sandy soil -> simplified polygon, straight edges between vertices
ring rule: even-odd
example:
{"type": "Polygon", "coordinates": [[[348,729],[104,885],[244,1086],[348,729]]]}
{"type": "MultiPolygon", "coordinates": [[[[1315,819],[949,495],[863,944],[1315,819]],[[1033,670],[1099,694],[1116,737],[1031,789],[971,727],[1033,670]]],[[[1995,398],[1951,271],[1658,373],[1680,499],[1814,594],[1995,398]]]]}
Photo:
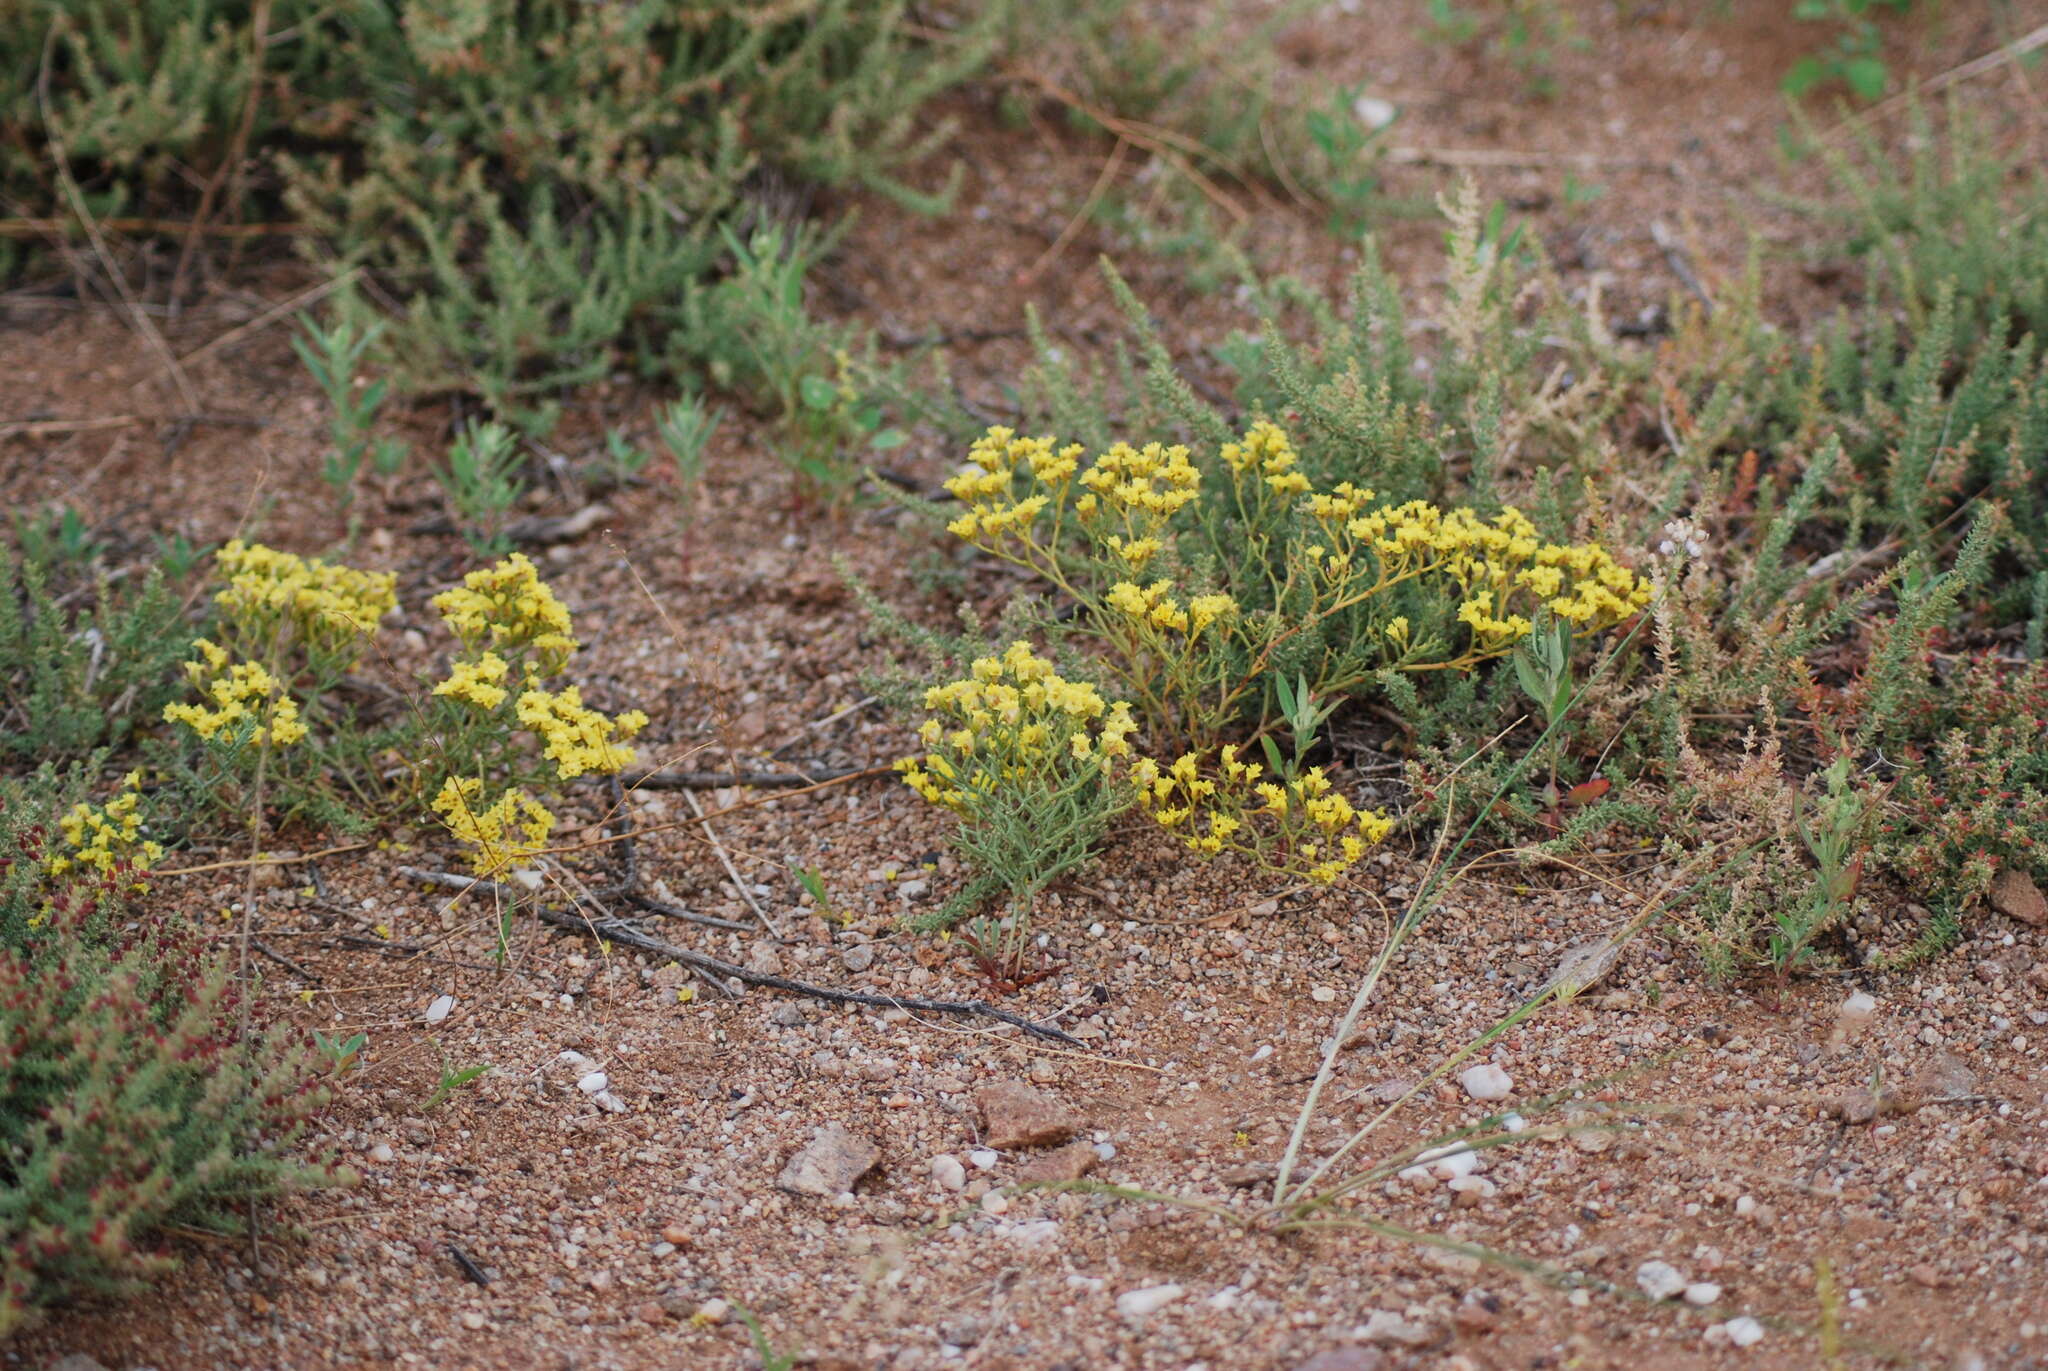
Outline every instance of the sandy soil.
{"type": "MultiPolygon", "coordinates": [[[[1680,924],[1654,924],[1595,988],[1480,1052],[1509,1078],[1505,1101],[1482,1104],[1437,1064],[1539,988],[1568,952],[1628,924],[1657,883],[1644,857],[1614,851],[1574,872],[1493,861],[1468,874],[1396,964],[1346,1050],[1305,1152],[1319,1158],[1413,1084],[1421,1088],[1370,1135],[1352,1175],[1504,1108],[1530,1126],[1454,1186],[1434,1175],[1364,1185],[1317,1232],[1273,1232],[1270,1179],[1326,1041],[1427,852],[1395,843],[1349,896],[1286,896],[1227,866],[1192,869],[1135,825],[1038,912],[1049,978],[1003,998],[958,950],[901,931],[958,879],[940,817],[885,777],[794,795],[712,790],[714,847],[681,792],[631,794],[641,889],[746,931],[646,917],[649,934],[753,969],[880,995],[991,999],[1071,1036],[1055,1043],[985,1020],[724,990],[658,958],[519,921],[502,968],[490,901],[425,890],[397,868],[457,866],[434,834],[289,864],[260,892],[267,1001],[308,1028],[370,1034],[366,1065],[342,1081],[327,1140],[363,1183],[286,1202],[266,1216],[260,1245],[179,1239],[182,1273],[137,1302],[68,1311],[0,1352],[9,1367],[81,1352],[112,1368],[752,1366],[739,1307],[754,1311],[777,1350],[832,1368],[1624,1368],[2048,1365],[2048,936],[1988,914],[1957,953],[1910,976],[1851,973],[1800,981],[1785,998],[1706,983],[1680,924]],[[868,1168],[823,1196],[785,1189],[785,1166],[833,1124],[868,1168]],[[1206,1205],[1018,1187],[1086,1168],[1090,1179],[1206,1205]],[[1843,1099],[1877,1082],[1897,1111],[1851,1123],[1843,1099]],[[819,918],[790,868],[823,871],[839,918],[819,918]],[[994,1091],[1014,1094],[1044,1145],[1011,1140],[994,1091]],[[428,1109],[442,1071],[489,1062],[491,1072],[428,1109]],[[1666,1262],[1690,1292],[1654,1302],[1641,1287],[1666,1262]],[[578,1087],[599,1070],[619,1111],[578,1087]]],[[[1421,196],[1467,161],[1488,195],[1513,199],[1576,289],[1600,280],[1611,318],[1636,318],[1685,289],[1650,224],[1672,228],[1708,291],[1740,268],[1751,228],[1766,238],[1780,308],[1825,305],[1841,284],[1805,270],[1795,222],[1759,209],[1758,179],[1810,189],[1775,166],[1776,78],[1800,40],[1778,5],[1741,0],[1706,18],[1678,5],[1573,5],[1589,47],[1560,56],[1557,100],[1528,102],[1513,75],[1353,4],[1291,29],[1281,50],[1317,80],[1363,81],[1404,108],[1398,143],[1431,155],[1389,173],[1393,190],[1421,196]],[[1571,158],[1605,193],[1571,205],[1560,188],[1571,158]]],[[[595,704],[647,709],[658,761],[696,767],[872,767],[907,752],[910,735],[866,698],[861,674],[891,661],[831,565],[838,554],[888,598],[942,615],[938,545],[873,507],[833,518],[798,503],[765,428],[741,420],[720,436],[696,537],[681,539],[667,490],[623,492],[591,534],[541,557],[590,641],[577,673],[595,704]]],[[[277,328],[256,330],[189,369],[213,422],[183,426],[154,354],[109,313],[18,297],[0,306],[0,418],[109,421],[0,437],[0,497],[12,509],[68,500],[130,553],[171,530],[208,542],[245,526],[309,552],[343,532],[314,468],[325,418],[277,328]]],[[[961,101],[966,177],[957,214],[926,221],[865,201],[821,301],[902,337],[1015,328],[1026,298],[1079,340],[1115,327],[1092,258],[1111,250],[1190,354],[1247,320],[1090,227],[1042,262],[1099,173],[1104,145],[961,101]]],[[[442,647],[425,599],[467,564],[457,539],[410,531],[436,510],[433,484],[415,474],[378,500],[358,560],[400,570],[406,621],[384,634],[392,670],[427,669],[442,647]]],[[[177,353],[204,346],[307,282],[272,264],[161,326],[177,353]]],[[[1321,285],[1341,281],[1349,251],[1269,188],[1252,246],[1321,285]]],[[[1928,76],[1990,46],[1998,33],[1978,7],[1951,4],[1901,27],[1894,65],[1928,76]]],[[[608,424],[643,424],[652,397],[621,383],[579,396],[553,446],[573,465],[608,424]]],[[[996,336],[950,348],[966,393],[990,395],[1024,357],[1021,340],[996,336]]],[[[1431,289],[1441,229],[1419,218],[1386,226],[1387,258],[1413,287],[1431,289]]],[[[242,898],[238,872],[166,883],[197,912],[242,898]]],[[[904,464],[929,479],[957,458],[922,439],[904,464]]],[[[592,788],[568,837],[595,837],[607,802],[592,788]]],[[[430,407],[404,421],[429,446],[449,417],[430,407]]],[[[596,854],[574,873],[600,887],[613,872],[596,854]]]]}

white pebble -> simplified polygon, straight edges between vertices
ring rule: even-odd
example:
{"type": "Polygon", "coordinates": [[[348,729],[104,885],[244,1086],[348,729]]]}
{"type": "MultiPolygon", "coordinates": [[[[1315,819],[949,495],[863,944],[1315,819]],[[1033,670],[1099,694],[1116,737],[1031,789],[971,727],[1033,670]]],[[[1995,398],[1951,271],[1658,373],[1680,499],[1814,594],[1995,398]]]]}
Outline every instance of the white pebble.
{"type": "Polygon", "coordinates": [[[1729,1342],[1736,1347],[1749,1347],[1761,1341],[1765,1333],[1763,1326],[1753,1317],[1742,1316],[1730,1320],[1721,1326],[1729,1342]]]}
{"type": "Polygon", "coordinates": [[[380,1142],[369,1149],[367,1154],[371,1161],[379,1163],[388,1163],[394,1160],[395,1154],[389,1144],[380,1142]]]}
{"type": "Polygon", "coordinates": [[[584,1093],[594,1095],[604,1091],[608,1087],[609,1079],[604,1071],[593,1071],[580,1077],[577,1082],[577,1088],[584,1093]]]}
{"type": "Polygon", "coordinates": [[[969,1162],[979,1170],[985,1171],[994,1168],[999,1160],[999,1153],[989,1149],[977,1149],[969,1152],[968,1157],[969,1162]]]}
{"type": "Polygon", "coordinates": [[[1755,1213],[1758,1207],[1757,1201],[1750,1195],[1742,1195],[1735,1202],[1734,1211],[1738,1217],[1747,1217],[1755,1213]]]}
{"type": "Polygon", "coordinates": [[[1635,1274],[1638,1287],[1653,1300],[1663,1300],[1677,1296],[1685,1291],[1687,1283],[1682,1274],[1670,1264],[1659,1260],[1652,1260],[1640,1264],[1635,1274]]]}
{"type": "Polygon", "coordinates": [[[1492,1101],[1506,1098],[1512,1090],[1512,1081],[1508,1074],[1499,1067],[1491,1064],[1483,1064],[1470,1067],[1460,1073],[1460,1083],[1472,1099],[1483,1101],[1492,1101]]]}
{"type": "Polygon", "coordinates": [[[1007,1198],[999,1191],[991,1191],[982,1196],[980,1203],[981,1210],[992,1216],[1000,1216],[1007,1213],[1010,1207],[1007,1198]]]}
{"type": "Polygon", "coordinates": [[[700,1324],[713,1325],[724,1323],[730,1314],[730,1305],[723,1299],[714,1298],[701,1304],[695,1312],[693,1319],[700,1324]]]}
{"type": "Polygon", "coordinates": [[[1338,992],[1332,987],[1319,985],[1312,988],[1311,993],[1311,999],[1318,1003],[1333,1003],[1337,998],[1338,992]]]}
{"type": "Polygon", "coordinates": [[[1448,1181],[1469,1175],[1480,1169],[1480,1156],[1462,1143],[1453,1143],[1425,1151],[1418,1155],[1416,1163],[1397,1173],[1402,1181],[1418,1181],[1432,1179],[1448,1181]]]}
{"type": "Polygon", "coordinates": [[[425,1011],[425,1020],[429,1023],[438,1023],[447,1018],[455,1006],[456,1002],[453,996],[444,994],[434,999],[425,1011]]]}
{"type": "Polygon", "coordinates": [[[1397,118],[1397,107],[1390,102],[1377,97],[1362,95],[1353,101],[1352,108],[1355,117],[1366,129],[1375,131],[1385,128],[1397,118]]]}
{"type": "Polygon", "coordinates": [[[1874,1013],[1878,1003],[1875,998],[1863,991],[1859,990],[1851,994],[1843,1004],[1840,1011],[1841,1015],[1848,1017],[1863,1017],[1874,1013]]]}
{"type": "Polygon", "coordinates": [[[944,1189],[954,1191],[962,1190],[966,1183],[966,1170],[958,1159],[950,1155],[943,1154],[933,1157],[929,1167],[934,1180],[944,1189]]]}
{"type": "Polygon", "coordinates": [[[1114,1159],[1118,1153],[1113,1143],[1105,1141],[1094,1144],[1094,1151],[1099,1160],[1107,1162],[1114,1159]]]}
{"type": "Polygon", "coordinates": [[[626,1112],[626,1104],[615,1095],[607,1090],[596,1093],[592,1098],[594,1103],[605,1110],[614,1114],[622,1114],[626,1112]]]}
{"type": "Polygon", "coordinates": [[[1119,1314],[1128,1319],[1138,1319],[1148,1316],[1184,1295],[1184,1288],[1176,1282],[1135,1289],[1118,1296],[1116,1306],[1119,1314]]]}
{"type": "Polygon", "coordinates": [[[1501,1126],[1504,1131],[1510,1133],[1519,1133],[1526,1130],[1528,1126],[1527,1122],[1519,1113],[1509,1112],[1501,1117],[1501,1126]]]}
{"type": "Polygon", "coordinates": [[[1694,1282],[1686,1286],[1683,1293],[1683,1298],[1686,1303],[1698,1307],[1706,1307],[1715,1303],[1721,1298],[1722,1286],[1711,1282],[1694,1282]]]}
{"type": "Polygon", "coordinates": [[[1006,1235],[1011,1240],[1025,1246],[1036,1247],[1052,1243],[1058,1236],[1058,1222],[1051,1219],[1042,1219],[1014,1225],[1006,1235]]]}

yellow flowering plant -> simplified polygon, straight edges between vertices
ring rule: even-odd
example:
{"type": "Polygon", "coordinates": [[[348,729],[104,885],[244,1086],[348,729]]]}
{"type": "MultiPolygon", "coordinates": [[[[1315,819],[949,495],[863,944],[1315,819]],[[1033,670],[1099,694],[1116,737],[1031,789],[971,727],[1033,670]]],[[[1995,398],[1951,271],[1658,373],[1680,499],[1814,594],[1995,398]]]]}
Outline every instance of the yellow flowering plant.
{"type": "Polygon", "coordinates": [[[907,785],[926,800],[951,810],[959,819],[951,841],[974,876],[927,924],[943,927],[996,895],[1006,896],[1012,932],[1023,925],[1037,892],[1088,858],[1113,816],[1128,804],[1130,792],[1122,774],[1133,754],[1129,739],[1137,725],[1127,702],[1107,699],[1091,684],[1064,678],[1050,661],[1019,640],[1000,654],[976,659],[964,678],[932,687],[923,696],[928,716],[919,730],[925,753],[897,764],[907,785]]]}
{"type": "Polygon", "coordinates": [[[225,811],[250,815],[273,782],[291,812],[310,811],[323,819],[349,824],[352,812],[330,795],[333,758],[310,739],[338,684],[362,657],[384,615],[396,607],[396,574],[367,571],[289,553],[237,538],[213,554],[218,587],[209,634],[194,639],[183,672],[192,697],[165,705],[162,716],[184,739],[198,742],[196,763],[177,754],[164,760],[185,790],[225,811]]]}
{"type": "Polygon", "coordinates": [[[1317,766],[1292,777],[1240,759],[1240,748],[1227,743],[1219,749],[1217,765],[1206,773],[1197,754],[1185,753],[1164,768],[1150,758],[1140,758],[1131,770],[1138,805],[1160,825],[1180,838],[1187,850],[1204,860],[1226,853],[1238,853],[1263,869],[1317,885],[1333,885],[1392,831],[1393,821],[1380,811],[1356,809],[1317,766]]]}
{"type": "Polygon", "coordinates": [[[1628,620],[1649,604],[1650,586],[1598,544],[1550,542],[1514,507],[1489,515],[1472,508],[1382,499],[1374,490],[1340,481],[1318,489],[1286,430],[1262,418],[1206,459],[1182,445],[1116,443],[1092,459],[1082,446],[993,427],[971,446],[968,464],[946,486],[965,508],[947,524],[949,533],[1031,572],[1075,603],[1071,627],[1106,645],[1105,667],[1160,734],[1208,749],[1249,720],[1257,731],[1272,717],[1276,679],[1300,676],[1319,698],[1364,690],[1379,672],[1463,671],[1508,655],[1547,614],[1586,637],[1628,620]]]}

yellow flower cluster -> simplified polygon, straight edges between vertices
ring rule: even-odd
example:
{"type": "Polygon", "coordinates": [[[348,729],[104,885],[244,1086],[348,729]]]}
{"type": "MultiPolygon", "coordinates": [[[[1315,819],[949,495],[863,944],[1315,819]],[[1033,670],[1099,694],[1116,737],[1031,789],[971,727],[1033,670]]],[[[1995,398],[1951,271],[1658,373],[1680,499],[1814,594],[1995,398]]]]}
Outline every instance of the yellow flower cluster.
{"type": "Polygon", "coordinates": [[[509,672],[508,664],[494,652],[487,650],[475,659],[458,661],[452,667],[448,678],[435,685],[432,694],[461,700],[488,711],[497,709],[510,695],[503,683],[509,672]]]}
{"type": "Polygon", "coordinates": [[[1444,575],[1457,583],[1461,595],[1457,619],[1472,629],[1476,646],[1485,651],[1511,644],[1530,633],[1533,621],[1510,604],[1540,605],[1584,632],[1606,627],[1630,617],[1648,605],[1652,587],[1595,544],[1544,543],[1527,517],[1511,506],[1489,519],[1468,508],[1442,509],[1422,501],[1355,512],[1356,493],[1339,486],[1337,498],[1313,496],[1309,513],[1322,525],[1331,543],[1305,549],[1325,577],[1340,584],[1351,577],[1358,552],[1369,552],[1377,561],[1382,582],[1425,573],[1444,575]]]}
{"type": "Polygon", "coordinates": [[[215,599],[235,628],[251,640],[270,641],[287,626],[310,651],[348,654],[375,633],[378,620],[396,606],[396,573],[364,571],[233,539],[215,554],[216,564],[227,583],[215,599]]]}
{"type": "Polygon", "coordinates": [[[471,855],[472,869],[481,877],[494,878],[543,851],[555,822],[553,814],[520,790],[507,789],[488,806],[482,806],[483,781],[474,777],[449,777],[432,804],[453,836],[477,849],[471,855]]]}
{"type": "Polygon", "coordinates": [[[1075,443],[1056,449],[1051,438],[1020,438],[1007,428],[995,427],[970,448],[970,465],[946,483],[947,490],[968,505],[968,511],[947,525],[950,532],[988,550],[1037,567],[1049,559],[1075,483],[1084,489],[1070,504],[1073,512],[1092,537],[1133,572],[1139,571],[1165,546],[1159,535],[1173,515],[1198,497],[1202,477],[1185,446],[1152,443],[1138,449],[1119,441],[1082,471],[1083,448],[1075,443]],[[1056,511],[1052,536],[1044,545],[1033,538],[1032,527],[1048,507],[1056,511]],[[1018,496],[1019,479],[1029,477],[1031,493],[1018,496]],[[1024,544],[1024,558],[1008,545],[1012,538],[1024,544]]]}
{"type": "Polygon", "coordinates": [[[1140,804],[1163,828],[1185,832],[1185,846],[1205,859],[1227,851],[1244,853],[1268,868],[1294,873],[1316,884],[1331,885],[1392,831],[1392,821],[1380,812],[1356,809],[1317,766],[1293,780],[1267,779],[1260,763],[1240,761],[1236,744],[1221,748],[1217,771],[1205,777],[1196,754],[1184,754],[1164,768],[1151,758],[1140,758],[1131,769],[1140,804]]]}
{"type": "Polygon", "coordinates": [[[529,665],[528,676],[558,675],[576,650],[569,613],[523,553],[515,553],[491,567],[466,574],[463,585],[436,595],[431,603],[460,642],[472,652],[488,648],[508,654],[530,649],[536,657],[529,665]]]}
{"type": "Polygon", "coordinates": [[[515,707],[518,720],[544,740],[544,755],[555,762],[558,776],[566,781],[587,773],[606,774],[616,773],[633,762],[636,751],[613,740],[631,738],[647,725],[648,717],[640,710],[630,710],[613,719],[583,705],[578,687],[571,685],[554,692],[531,688],[521,693],[515,707]]]}
{"type": "Polygon", "coordinates": [[[88,868],[104,876],[123,862],[138,871],[147,870],[164,852],[160,844],[140,839],[140,772],[132,771],[124,777],[122,792],[100,808],[80,802],[58,821],[58,829],[72,854],[52,856],[45,868],[48,874],[55,877],[75,868],[88,868]]]}
{"type": "Polygon", "coordinates": [[[1253,422],[1240,442],[1222,444],[1219,455],[1232,472],[1241,476],[1257,474],[1269,489],[1284,496],[1308,493],[1311,486],[1305,475],[1298,470],[1298,455],[1287,433],[1271,421],[1262,419],[1253,422]]]}
{"type": "Polygon", "coordinates": [[[207,639],[196,639],[193,645],[198,657],[184,664],[185,675],[206,703],[174,703],[166,706],[162,717],[168,722],[186,724],[203,739],[212,740],[225,729],[235,733],[244,722],[254,725],[247,739],[257,745],[288,745],[305,738],[307,731],[295,702],[278,679],[262,665],[251,662],[234,662],[223,648],[207,639]]]}
{"type": "Polygon", "coordinates": [[[1238,607],[1232,596],[1220,593],[1194,596],[1183,606],[1172,598],[1172,581],[1162,579],[1142,588],[1129,581],[1114,584],[1104,598],[1105,604],[1134,621],[1154,628],[1172,630],[1193,639],[1218,621],[1235,615],[1238,607]]]}
{"type": "Polygon", "coordinates": [[[1127,702],[1106,702],[1093,686],[1060,678],[1052,662],[1033,653],[1027,643],[1015,642],[1001,656],[976,659],[968,677],[928,689],[923,704],[934,715],[921,726],[920,736],[930,751],[922,758],[897,763],[907,785],[928,801],[964,812],[976,798],[1006,784],[1055,783],[1082,762],[1104,772],[1132,751],[1128,739],[1136,725],[1127,702]]]}

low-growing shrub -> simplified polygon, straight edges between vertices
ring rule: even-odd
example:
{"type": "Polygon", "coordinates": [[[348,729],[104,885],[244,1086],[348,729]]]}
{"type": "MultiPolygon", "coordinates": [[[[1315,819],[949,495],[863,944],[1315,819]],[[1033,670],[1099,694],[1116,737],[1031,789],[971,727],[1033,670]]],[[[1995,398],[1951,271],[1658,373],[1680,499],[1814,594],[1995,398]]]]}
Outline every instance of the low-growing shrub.
{"type": "Polygon", "coordinates": [[[152,721],[177,688],[174,665],[184,653],[190,632],[163,575],[155,569],[122,582],[92,570],[89,558],[62,556],[46,538],[22,537],[14,550],[0,542],[0,715],[0,756],[13,763],[78,762],[99,748],[125,745],[136,726],[152,721]]]}
{"type": "Polygon", "coordinates": [[[942,144],[948,128],[923,116],[931,98],[983,67],[1011,12],[1008,3],[981,4],[950,31],[903,0],[797,0],[793,3],[525,0],[274,0],[58,0],[0,11],[0,121],[22,133],[0,142],[0,189],[38,214],[64,213],[49,161],[59,143],[93,213],[103,217],[290,217],[307,252],[327,266],[363,268],[400,308],[383,343],[406,390],[470,389],[509,423],[545,427],[562,388],[606,374],[624,356],[652,369],[670,365],[667,339],[701,313],[701,294],[726,258],[720,229],[763,217],[759,204],[773,183],[865,184],[918,201],[891,173],[942,144]]]}
{"type": "Polygon", "coordinates": [[[161,1235],[171,1225],[230,1231],[240,1224],[246,1205],[283,1191],[342,1182],[346,1173],[292,1152],[323,1100],[306,1050],[286,1028],[247,1031],[228,964],[171,901],[143,897],[156,845],[143,836],[133,785],[104,806],[62,804],[81,787],[45,769],[26,781],[0,782],[0,1340],[34,1320],[45,1306],[80,1295],[124,1293],[173,1264],[161,1235]]]}

